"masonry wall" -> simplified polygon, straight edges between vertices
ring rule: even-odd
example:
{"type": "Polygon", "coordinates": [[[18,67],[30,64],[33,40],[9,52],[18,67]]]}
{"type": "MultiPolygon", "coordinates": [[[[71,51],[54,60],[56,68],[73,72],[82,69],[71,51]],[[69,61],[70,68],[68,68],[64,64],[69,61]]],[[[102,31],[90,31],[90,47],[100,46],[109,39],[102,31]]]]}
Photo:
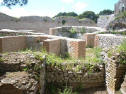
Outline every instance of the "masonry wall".
{"type": "Polygon", "coordinates": [[[108,48],[119,45],[123,42],[123,39],[124,41],[126,37],[113,35],[111,34],[99,34],[97,35],[96,36],[95,41],[95,45],[103,48],[108,48]]]}
{"type": "Polygon", "coordinates": [[[117,54],[115,55],[111,58],[106,59],[106,84],[107,90],[109,94],[115,94],[115,91],[119,90],[121,87],[122,82],[123,82],[126,71],[126,64],[121,64],[123,63],[119,60],[121,60],[120,56],[121,56],[125,57],[124,53],[123,55],[121,54],[117,54]]]}
{"type": "Polygon", "coordinates": [[[47,52],[55,54],[59,56],[61,54],[60,51],[60,39],[47,39],[46,41],[45,39],[43,46],[46,50],[47,52]]]}
{"type": "Polygon", "coordinates": [[[90,33],[86,33],[85,35],[84,33],[84,38],[86,42],[86,46],[89,47],[94,47],[95,45],[95,38],[96,34],[90,33]]]}
{"type": "Polygon", "coordinates": [[[0,46],[1,50],[0,51],[3,52],[8,52],[21,50],[26,48],[26,37],[24,36],[18,36],[16,37],[0,37],[1,46],[0,44],[1,48],[0,46]]]}
{"type": "Polygon", "coordinates": [[[76,62],[76,65],[71,63],[72,64],[66,64],[58,65],[57,67],[55,66],[47,65],[46,68],[47,66],[46,73],[46,79],[47,83],[56,83],[61,85],[59,86],[64,85],[73,86],[71,87],[76,88],[80,86],[82,88],[86,88],[101,87],[99,86],[104,87],[105,85],[105,79],[104,75],[105,73],[104,69],[104,65],[98,65],[94,66],[96,67],[100,70],[98,71],[91,72],[85,68],[86,65],[77,64],[76,62]],[[82,67],[81,71],[75,71],[74,68],[78,67],[76,66],[80,66],[82,67]],[[69,68],[71,67],[71,69],[70,69],[66,69],[68,68],[69,65],[69,68]]]}

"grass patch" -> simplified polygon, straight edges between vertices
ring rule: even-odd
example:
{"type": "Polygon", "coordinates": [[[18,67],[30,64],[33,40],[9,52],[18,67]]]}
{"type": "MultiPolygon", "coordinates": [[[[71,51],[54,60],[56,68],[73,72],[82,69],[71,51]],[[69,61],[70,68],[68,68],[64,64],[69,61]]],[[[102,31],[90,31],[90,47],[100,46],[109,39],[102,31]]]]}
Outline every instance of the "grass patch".
{"type": "Polygon", "coordinates": [[[102,61],[100,54],[102,50],[102,49],[97,47],[95,48],[87,48],[86,53],[86,55],[85,62],[90,63],[101,63],[102,61]]]}

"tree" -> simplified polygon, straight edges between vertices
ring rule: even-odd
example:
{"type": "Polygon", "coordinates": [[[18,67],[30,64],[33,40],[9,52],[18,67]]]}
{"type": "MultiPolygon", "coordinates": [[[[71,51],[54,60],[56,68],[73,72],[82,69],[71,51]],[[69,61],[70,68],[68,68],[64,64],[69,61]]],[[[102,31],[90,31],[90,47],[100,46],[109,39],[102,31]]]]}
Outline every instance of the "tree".
{"type": "Polygon", "coordinates": [[[74,17],[79,16],[74,12],[67,12],[69,13],[65,12],[61,12],[59,13],[55,16],[54,17],[66,16],[70,16],[74,17]]]}
{"type": "Polygon", "coordinates": [[[95,21],[96,23],[97,21],[98,16],[92,11],[87,11],[85,12],[84,12],[78,16],[80,18],[78,19],[88,18],[95,21]]]}
{"type": "Polygon", "coordinates": [[[107,10],[100,11],[99,15],[110,15],[114,13],[115,12],[109,9],[105,9],[107,10]]]}
{"type": "Polygon", "coordinates": [[[3,0],[2,5],[9,7],[16,5],[18,5],[22,6],[28,3],[28,0],[3,0]]]}

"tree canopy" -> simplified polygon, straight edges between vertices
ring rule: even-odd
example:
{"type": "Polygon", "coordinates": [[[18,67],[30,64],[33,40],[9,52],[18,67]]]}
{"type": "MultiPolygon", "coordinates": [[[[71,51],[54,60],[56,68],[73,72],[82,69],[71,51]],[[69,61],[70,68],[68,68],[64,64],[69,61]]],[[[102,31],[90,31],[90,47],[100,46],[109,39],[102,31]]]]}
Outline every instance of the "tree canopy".
{"type": "Polygon", "coordinates": [[[16,5],[18,5],[22,6],[28,3],[28,0],[3,0],[2,5],[9,7],[16,5]]]}
{"type": "Polygon", "coordinates": [[[78,14],[74,12],[67,12],[69,13],[65,12],[61,12],[59,13],[55,16],[54,17],[67,16],[71,16],[75,17],[79,15],[78,14]]]}
{"type": "Polygon", "coordinates": [[[84,12],[78,16],[80,18],[78,19],[88,18],[95,21],[96,23],[97,21],[98,16],[92,11],[86,11],[84,12]]]}
{"type": "Polygon", "coordinates": [[[114,13],[115,12],[109,9],[105,9],[107,10],[100,11],[99,15],[109,15],[114,13]]]}

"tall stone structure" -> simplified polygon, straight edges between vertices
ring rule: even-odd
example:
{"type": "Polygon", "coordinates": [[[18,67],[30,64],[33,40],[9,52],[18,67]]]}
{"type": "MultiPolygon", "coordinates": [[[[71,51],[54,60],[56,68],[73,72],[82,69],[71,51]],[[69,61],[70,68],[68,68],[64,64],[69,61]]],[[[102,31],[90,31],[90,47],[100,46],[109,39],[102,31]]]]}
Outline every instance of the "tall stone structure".
{"type": "Polygon", "coordinates": [[[119,0],[115,5],[115,15],[119,14],[121,12],[126,11],[126,0],[119,0]]]}

